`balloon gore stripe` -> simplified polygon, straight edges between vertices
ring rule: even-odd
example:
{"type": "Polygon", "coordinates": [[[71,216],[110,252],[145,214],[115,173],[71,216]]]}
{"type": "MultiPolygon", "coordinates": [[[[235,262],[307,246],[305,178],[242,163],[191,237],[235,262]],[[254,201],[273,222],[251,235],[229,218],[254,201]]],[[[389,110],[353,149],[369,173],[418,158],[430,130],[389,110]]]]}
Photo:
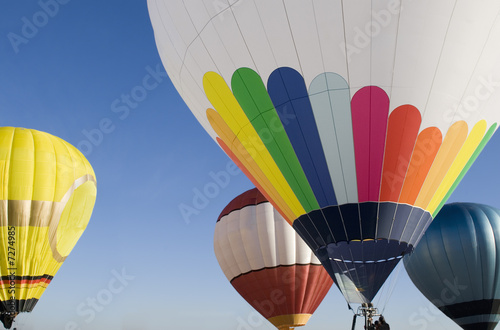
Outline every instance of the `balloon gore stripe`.
{"type": "Polygon", "coordinates": [[[455,187],[496,128],[494,123],[488,130],[484,120],[478,122],[470,131],[465,121],[458,121],[452,124],[444,136],[437,127],[421,128],[422,119],[420,111],[412,105],[400,105],[390,112],[388,94],[378,86],[367,86],[360,89],[350,98],[349,86],[342,77],[334,73],[323,73],[314,78],[308,91],[303,78],[295,69],[283,67],[275,70],[269,77],[267,88],[258,73],[248,68],[240,68],[232,75],[231,91],[221,76],[211,71],[204,75],[204,90],[216,110],[208,109],[207,118],[223,143],[247,170],[256,184],[268,193],[272,203],[285,214],[290,223],[303,214],[332,205],[372,201],[391,201],[417,206],[435,214],[455,187]]]}
{"type": "Polygon", "coordinates": [[[314,117],[306,86],[302,76],[296,71],[290,68],[279,68],[272,73],[268,81],[268,88],[269,94],[275,106],[282,123],[291,142],[295,152],[305,173],[320,207],[337,204],[337,202],[331,181],[330,175],[323,150],[322,145],[314,117]]]}
{"type": "Polygon", "coordinates": [[[354,95],[351,103],[351,107],[353,123],[353,136],[355,151],[359,202],[372,201],[379,201],[380,184],[386,134],[389,109],[389,99],[386,93],[378,87],[374,86],[369,86],[361,89],[354,95]]]}
{"type": "Polygon", "coordinates": [[[217,142],[313,250],[350,302],[370,302],[384,281],[403,255],[412,251],[437,213],[496,129],[496,122],[488,128],[486,120],[480,120],[472,127],[464,120],[453,121],[445,133],[435,126],[421,127],[425,121],[419,109],[411,104],[397,105],[393,110],[387,93],[379,86],[364,86],[350,96],[351,89],[343,77],[334,73],[321,73],[313,79],[309,87],[300,73],[293,68],[281,67],[270,73],[266,86],[259,74],[252,69],[242,68],[235,71],[231,80],[231,90],[219,73],[209,72],[204,75],[204,89],[215,110],[207,109],[207,117],[212,127],[218,135],[217,142]]]}

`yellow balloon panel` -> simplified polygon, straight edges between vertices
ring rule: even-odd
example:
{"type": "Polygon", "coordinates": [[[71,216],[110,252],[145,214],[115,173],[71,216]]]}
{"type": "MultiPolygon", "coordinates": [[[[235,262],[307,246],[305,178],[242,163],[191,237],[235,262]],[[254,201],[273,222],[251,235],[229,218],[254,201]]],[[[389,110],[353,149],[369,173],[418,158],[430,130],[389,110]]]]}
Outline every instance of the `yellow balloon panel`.
{"type": "Polygon", "coordinates": [[[57,228],[57,243],[56,248],[59,254],[65,257],[69,254],[84,231],[90,219],[96,196],[96,188],[95,183],[91,181],[87,181],[75,190],[67,204],[63,212],[57,228]]]}
{"type": "Polygon", "coordinates": [[[61,139],[46,133],[34,130],[8,127],[0,127],[0,294],[0,312],[18,313],[24,311],[31,311],[47,286],[73,248],[88,224],[96,198],[96,186],[95,175],[90,165],[83,155],[74,147],[61,139]]]}

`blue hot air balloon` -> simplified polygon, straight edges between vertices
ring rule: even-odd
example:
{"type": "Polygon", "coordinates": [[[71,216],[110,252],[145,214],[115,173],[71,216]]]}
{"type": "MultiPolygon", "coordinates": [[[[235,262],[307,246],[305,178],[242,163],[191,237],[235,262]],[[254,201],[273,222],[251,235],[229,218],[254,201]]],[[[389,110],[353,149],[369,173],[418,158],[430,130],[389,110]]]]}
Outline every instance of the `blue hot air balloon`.
{"type": "Polygon", "coordinates": [[[405,267],[411,279],[417,288],[435,305],[445,314],[464,329],[485,330],[493,330],[500,319],[500,210],[487,205],[468,203],[455,203],[445,205],[427,230],[421,241],[412,254],[404,258],[405,267]]]}

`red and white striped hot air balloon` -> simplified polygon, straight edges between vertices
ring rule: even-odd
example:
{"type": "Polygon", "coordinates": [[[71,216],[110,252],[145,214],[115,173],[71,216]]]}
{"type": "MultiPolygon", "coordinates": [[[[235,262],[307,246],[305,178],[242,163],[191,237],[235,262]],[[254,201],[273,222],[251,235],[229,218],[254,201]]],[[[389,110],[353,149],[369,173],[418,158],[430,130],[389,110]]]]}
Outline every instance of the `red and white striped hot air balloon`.
{"type": "Polygon", "coordinates": [[[280,330],[305,325],[332,286],[333,282],[311,250],[277,211],[256,188],[238,196],[225,207],[217,221],[214,237],[214,250],[220,266],[227,278],[242,297],[270,322],[280,330]]]}

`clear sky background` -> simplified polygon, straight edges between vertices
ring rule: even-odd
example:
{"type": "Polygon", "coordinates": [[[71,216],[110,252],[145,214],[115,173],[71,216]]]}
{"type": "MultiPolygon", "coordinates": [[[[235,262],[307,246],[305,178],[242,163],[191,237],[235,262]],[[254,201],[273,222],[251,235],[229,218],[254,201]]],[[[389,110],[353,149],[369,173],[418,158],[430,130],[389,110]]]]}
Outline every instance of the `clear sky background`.
{"type": "MultiPolygon", "coordinates": [[[[5,0],[0,5],[0,122],[2,126],[20,126],[49,132],[75,145],[85,154],[95,170],[98,184],[97,202],[87,229],[31,314],[20,314],[15,325],[20,330],[117,329],[126,330],[149,329],[273,329],[234,290],[221,271],[213,251],[213,233],[217,216],[229,201],[252,186],[241,172],[233,170],[232,163],[204,131],[187,108],[165,74],[156,49],[145,0],[61,0],[23,1],[5,0]],[[226,172],[229,181],[219,185],[212,174],[226,172]],[[206,188],[214,186],[203,203],[194,198],[206,188]],[[187,217],[180,212],[182,204],[197,211],[187,217]]],[[[393,329],[459,329],[456,325],[434,308],[413,286],[401,266],[399,274],[390,279],[377,300],[393,329]]],[[[499,149],[500,137],[496,133],[449,201],[471,201],[500,207],[499,149]]],[[[352,315],[339,291],[334,286],[305,329],[350,329],[352,315]]],[[[362,328],[359,318],[357,330],[362,328]]]]}

